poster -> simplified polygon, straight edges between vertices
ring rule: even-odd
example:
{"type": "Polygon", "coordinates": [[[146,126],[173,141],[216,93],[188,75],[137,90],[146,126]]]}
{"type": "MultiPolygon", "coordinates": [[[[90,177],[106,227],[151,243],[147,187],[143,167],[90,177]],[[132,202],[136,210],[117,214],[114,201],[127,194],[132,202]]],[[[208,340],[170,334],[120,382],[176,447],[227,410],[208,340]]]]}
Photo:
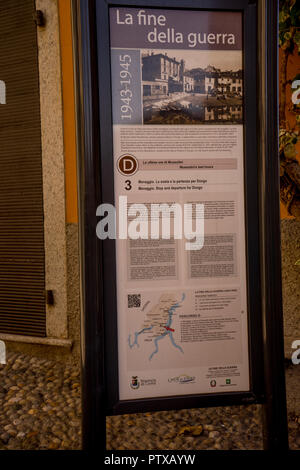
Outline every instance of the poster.
{"type": "Polygon", "coordinates": [[[117,212],[116,266],[117,280],[119,379],[120,400],[195,394],[249,391],[248,327],[245,237],[243,145],[243,89],[242,13],[236,12],[185,11],[112,7],[110,11],[110,33],[115,201],[117,212]],[[180,206],[192,232],[197,218],[199,235],[197,249],[179,226],[176,211],[169,210],[170,221],[168,238],[162,231],[162,214],[151,209],[163,204],[165,209],[180,206]],[[139,204],[140,210],[130,211],[131,204],[139,204]],[[143,231],[143,236],[136,236],[138,226],[143,231]],[[137,214],[139,223],[133,223],[137,214]]]}

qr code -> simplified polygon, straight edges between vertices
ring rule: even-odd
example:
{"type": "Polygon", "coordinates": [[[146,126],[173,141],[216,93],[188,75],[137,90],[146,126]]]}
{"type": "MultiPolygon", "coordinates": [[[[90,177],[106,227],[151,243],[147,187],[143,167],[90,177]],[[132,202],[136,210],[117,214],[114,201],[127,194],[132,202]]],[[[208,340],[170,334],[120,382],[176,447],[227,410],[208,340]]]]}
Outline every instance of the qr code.
{"type": "Polygon", "coordinates": [[[128,294],[128,308],[137,308],[141,306],[141,294],[128,294]]]}

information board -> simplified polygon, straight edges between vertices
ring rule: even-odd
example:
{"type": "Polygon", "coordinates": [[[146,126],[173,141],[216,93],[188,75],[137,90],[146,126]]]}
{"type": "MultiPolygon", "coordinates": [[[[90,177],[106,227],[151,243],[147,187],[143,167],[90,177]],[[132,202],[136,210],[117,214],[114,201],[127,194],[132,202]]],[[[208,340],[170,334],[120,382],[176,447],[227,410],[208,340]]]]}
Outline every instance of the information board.
{"type": "Polygon", "coordinates": [[[110,7],[110,41],[115,201],[117,218],[116,255],[119,400],[132,400],[146,398],[249,391],[249,349],[245,236],[244,131],[243,15],[237,11],[203,11],[122,7],[110,7]],[[164,225],[164,218],[168,217],[169,226],[164,225]]]}
{"type": "Polygon", "coordinates": [[[106,415],[217,406],[263,404],[264,449],[288,449],[281,290],[280,243],[277,75],[278,0],[98,0],[77,0],[73,14],[77,116],[81,274],[83,448],[97,450],[106,446],[106,415]]]}

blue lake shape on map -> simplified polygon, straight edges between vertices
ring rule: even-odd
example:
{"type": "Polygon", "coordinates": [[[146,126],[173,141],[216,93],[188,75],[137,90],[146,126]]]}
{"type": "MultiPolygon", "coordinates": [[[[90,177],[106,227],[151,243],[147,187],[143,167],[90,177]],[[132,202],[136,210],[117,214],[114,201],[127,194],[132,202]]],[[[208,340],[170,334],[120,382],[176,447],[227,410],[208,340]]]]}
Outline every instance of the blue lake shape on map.
{"type": "MultiPolygon", "coordinates": [[[[153,356],[158,353],[159,349],[158,342],[169,335],[169,337],[173,346],[178,349],[183,353],[184,352],[181,346],[177,345],[174,339],[172,331],[166,329],[165,333],[159,336],[154,339],[155,349],[149,357],[149,360],[152,360],[153,356]]],[[[183,292],[181,300],[170,307],[168,311],[168,320],[165,327],[169,328],[171,327],[174,313],[178,307],[180,307],[185,298],[185,294],[183,292]]],[[[146,331],[151,331],[154,326],[151,326],[134,333],[134,340],[135,341],[131,342],[131,334],[128,338],[128,343],[131,350],[135,346],[139,347],[138,340],[139,335],[144,333],[146,331]]]]}

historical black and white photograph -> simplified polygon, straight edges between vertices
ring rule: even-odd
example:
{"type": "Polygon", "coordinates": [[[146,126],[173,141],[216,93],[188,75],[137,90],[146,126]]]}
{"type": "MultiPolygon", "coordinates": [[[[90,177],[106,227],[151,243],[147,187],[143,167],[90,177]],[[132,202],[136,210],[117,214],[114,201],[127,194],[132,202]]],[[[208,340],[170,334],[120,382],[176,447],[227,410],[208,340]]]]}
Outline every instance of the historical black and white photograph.
{"type": "Polygon", "coordinates": [[[166,50],[141,50],[142,74],[143,109],[143,118],[144,124],[201,124],[218,123],[239,124],[243,122],[243,84],[242,51],[204,51],[166,50]]]}

